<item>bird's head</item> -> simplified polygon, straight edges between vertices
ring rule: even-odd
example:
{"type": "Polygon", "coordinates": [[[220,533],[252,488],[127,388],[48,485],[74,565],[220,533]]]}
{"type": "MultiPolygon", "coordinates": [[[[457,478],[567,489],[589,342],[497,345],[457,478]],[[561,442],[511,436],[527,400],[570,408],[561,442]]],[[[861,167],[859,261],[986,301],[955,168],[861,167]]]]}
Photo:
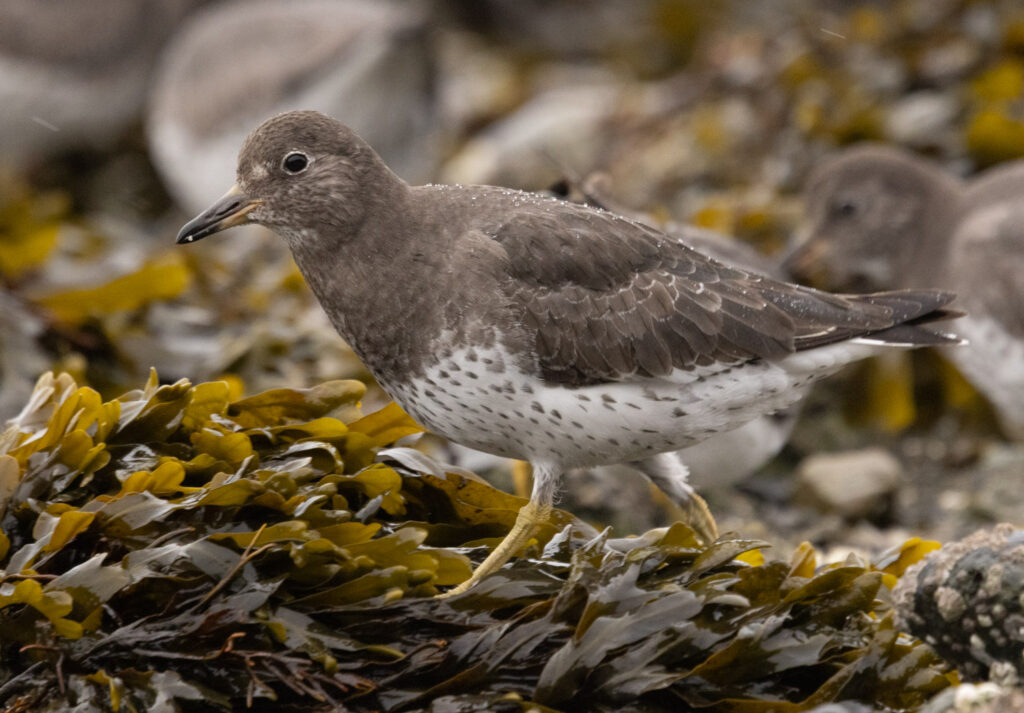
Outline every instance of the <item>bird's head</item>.
{"type": "Polygon", "coordinates": [[[950,186],[955,181],[939,169],[903,151],[881,146],[866,145],[852,148],[819,166],[810,178],[806,192],[806,216],[805,231],[796,249],[786,260],[784,267],[793,277],[830,290],[873,291],[900,288],[919,250],[926,249],[936,222],[931,214],[944,211],[943,202],[956,202],[956,190],[950,186]]]}
{"type": "Polygon", "coordinates": [[[363,219],[367,205],[366,196],[374,194],[374,183],[395,178],[372,149],[350,129],[338,121],[315,111],[293,111],[269,119],[256,128],[245,141],[238,156],[237,182],[224,196],[184,226],[177,236],[177,243],[191,243],[234,226],[250,223],[263,225],[282,235],[293,246],[326,228],[339,237],[356,230],[363,219]]]}

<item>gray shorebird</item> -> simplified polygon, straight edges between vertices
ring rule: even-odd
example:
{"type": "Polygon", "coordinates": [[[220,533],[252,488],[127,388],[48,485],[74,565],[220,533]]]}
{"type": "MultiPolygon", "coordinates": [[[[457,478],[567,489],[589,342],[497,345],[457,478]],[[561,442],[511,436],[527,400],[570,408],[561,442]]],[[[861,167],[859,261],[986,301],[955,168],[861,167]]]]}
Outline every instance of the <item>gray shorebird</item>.
{"type": "Polygon", "coordinates": [[[954,291],[967,316],[957,322],[957,332],[970,344],[947,354],[969,381],[993,403],[1006,434],[1024,439],[1024,278],[1024,160],[990,169],[965,182],[934,163],[897,147],[867,144],[851,148],[822,163],[811,176],[806,189],[807,237],[787,259],[787,268],[797,277],[818,282],[833,290],[875,290],[935,286],[954,291]]]}
{"type": "Polygon", "coordinates": [[[534,469],[533,492],[508,535],[463,584],[446,594],[460,593],[507,562],[550,514],[560,476],[568,468],[627,462],[635,464],[684,510],[691,525],[706,541],[716,537],[715,521],[688,482],[684,464],[668,453],[791,404],[805,385],[887,345],[906,347],[957,341],[921,325],[955,315],[944,308],[954,295],[926,289],[865,295],[833,295],[728,267],[652,228],[603,210],[495,186],[407,185],[348,127],[315,111],[290,112],[265,121],[245,141],[238,157],[237,184],[220,200],[181,229],[177,242],[190,243],[246,221],[263,224],[282,236],[330,320],[389,394],[427,428],[456,442],[502,456],[530,461],[534,469]]]}

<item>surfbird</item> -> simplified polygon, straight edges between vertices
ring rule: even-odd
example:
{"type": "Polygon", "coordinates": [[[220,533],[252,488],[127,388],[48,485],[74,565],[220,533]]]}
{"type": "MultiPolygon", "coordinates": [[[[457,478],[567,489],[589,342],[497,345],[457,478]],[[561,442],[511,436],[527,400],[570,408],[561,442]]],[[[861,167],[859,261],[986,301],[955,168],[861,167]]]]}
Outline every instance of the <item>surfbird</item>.
{"type": "Polygon", "coordinates": [[[407,185],[347,126],[315,111],[286,112],[263,123],[248,136],[238,157],[237,184],[221,199],[182,228],[177,242],[187,244],[245,222],[259,222],[281,235],[331,321],[388,393],[428,429],[464,445],[533,464],[533,493],[507,536],[453,593],[462,592],[509,561],[550,513],[561,473],[570,468],[634,462],[687,513],[687,519],[704,540],[717,536],[713,518],[687,481],[686,467],[669,453],[790,404],[803,386],[887,345],[905,347],[958,341],[921,325],[955,315],[945,308],[954,295],[927,289],[866,295],[833,295],[727,267],[653,228],[600,209],[495,186],[407,185]]]}
{"type": "MultiPolygon", "coordinates": [[[[675,453],[687,466],[689,484],[700,492],[717,492],[720,496],[760,469],[784,447],[797,421],[803,399],[803,395],[787,409],[757,417],[734,429],[718,433],[675,453]]],[[[596,173],[583,177],[560,165],[562,177],[544,193],[597,207],[653,226],[721,263],[776,278],[783,278],[781,265],[759,252],[747,242],[707,230],[674,222],[657,221],[649,214],[623,206],[614,198],[610,179],[606,174],[596,173]]],[[[628,523],[636,527],[653,527],[661,524],[666,512],[652,506],[650,489],[636,487],[635,468],[626,463],[589,469],[571,469],[563,475],[563,506],[576,511],[581,508],[602,514],[604,522],[628,523]]],[[[506,459],[448,443],[446,459],[470,470],[485,471],[506,466],[506,459]]],[[[511,466],[516,492],[529,492],[529,469],[517,461],[511,466]]],[[[802,389],[810,391],[810,383],[802,389]]]]}
{"type": "Polygon", "coordinates": [[[965,182],[932,162],[896,147],[866,144],[848,149],[820,165],[811,176],[806,189],[807,235],[786,262],[793,275],[834,289],[872,290],[934,286],[954,291],[967,317],[957,322],[957,332],[970,343],[965,348],[948,351],[948,356],[971,383],[992,402],[1007,435],[1024,439],[1024,279],[1024,206],[1024,160],[990,169],[965,182]]]}
{"type": "Polygon", "coordinates": [[[432,27],[426,7],[413,8],[410,4],[375,0],[235,0],[215,4],[194,13],[165,49],[158,64],[147,117],[148,138],[152,157],[175,200],[188,211],[198,211],[217,198],[233,178],[237,149],[251,128],[267,116],[298,108],[316,109],[341,118],[367,139],[405,180],[431,180],[440,159],[441,113],[432,27]]]}

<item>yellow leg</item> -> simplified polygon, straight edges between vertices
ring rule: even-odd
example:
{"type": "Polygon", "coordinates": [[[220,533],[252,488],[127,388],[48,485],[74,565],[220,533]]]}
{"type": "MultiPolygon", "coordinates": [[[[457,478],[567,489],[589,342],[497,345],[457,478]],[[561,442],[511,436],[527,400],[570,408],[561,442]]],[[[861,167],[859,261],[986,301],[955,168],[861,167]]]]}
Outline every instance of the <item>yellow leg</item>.
{"type": "Polygon", "coordinates": [[[718,538],[718,530],[716,522],[705,500],[695,492],[692,492],[687,500],[679,504],[683,517],[683,522],[692,528],[705,544],[709,545],[718,538]]]}
{"type": "Polygon", "coordinates": [[[532,489],[532,467],[529,462],[520,460],[513,460],[511,463],[511,470],[514,490],[515,494],[524,497],[528,497],[532,489]]]}
{"type": "Polygon", "coordinates": [[[634,462],[633,465],[646,475],[680,510],[682,521],[693,529],[705,544],[711,544],[718,536],[718,528],[707,504],[693,489],[687,482],[688,471],[675,453],[665,453],[634,462]]]}
{"type": "Polygon", "coordinates": [[[529,541],[537,526],[548,520],[552,510],[551,505],[538,504],[531,499],[519,512],[513,527],[504,539],[472,573],[469,579],[445,593],[438,595],[438,598],[446,598],[463,593],[485,577],[497,571],[529,541]]]}

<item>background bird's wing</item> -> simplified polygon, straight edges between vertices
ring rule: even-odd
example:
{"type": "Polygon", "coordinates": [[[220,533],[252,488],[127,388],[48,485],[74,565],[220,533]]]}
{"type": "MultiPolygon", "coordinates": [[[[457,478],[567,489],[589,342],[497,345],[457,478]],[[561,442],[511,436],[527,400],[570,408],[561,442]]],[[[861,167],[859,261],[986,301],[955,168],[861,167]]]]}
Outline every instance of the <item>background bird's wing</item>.
{"type": "Polygon", "coordinates": [[[1021,277],[1024,272],[1024,208],[1006,201],[974,212],[958,228],[953,240],[953,251],[951,262],[956,272],[951,279],[964,281],[965,310],[970,314],[988,315],[994,319],[1014,337],[1024,338],[1024,290],[1021,277]]]}
{"type": "Polygon", "coordinates": [[[520,211],[487,231],[508,256],[508,297],[520,310],[524,326],[533,333],[543,378],[572,385],[617,380],[630,375],[664,376],[674,370],[782,357],[794,351],[834,342],[888,327],[903,313],[894,300],[836,296],[781,282],[712,260],[683,244],[684,236],[670,237],[641,224],[605,212],[559,202],[556,210],[520,211]]]}

